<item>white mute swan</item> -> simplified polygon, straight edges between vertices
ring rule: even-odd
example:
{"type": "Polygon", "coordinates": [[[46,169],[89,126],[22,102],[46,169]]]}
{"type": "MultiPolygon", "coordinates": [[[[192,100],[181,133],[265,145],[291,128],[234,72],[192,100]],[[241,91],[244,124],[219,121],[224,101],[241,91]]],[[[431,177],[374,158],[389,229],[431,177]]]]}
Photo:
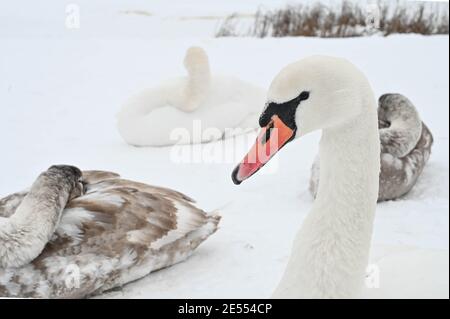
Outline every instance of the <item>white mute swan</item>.
{"type": "Polygon", "coordinates": [[[378,264],[380,268],[380,288],[363,290],[366,268],[368,264],[374,218],[378,194],[380,163],[380,147],[376,104],[373,92],[365,76],[355,66],[343,59],[315,55],[287,66],[275,77],[269,89],[267,105],[260,118],[261,133],[252,149],[232,173],[233,180],[237,185],[257,172],[275,153],[290,141],[319,129],[323,131],[320,146],[320,184],[312,210],[306,217],[293,245],[290,259],[284,274],[274,294],[275,298],[343,298],[374,297],[437,297],[448,298],[448,252],[423,251],[415,249],[400,253],[385,254],[378,264]]]}
{"type": "Polygon", "coordinates": [[[29,191],[17,193],[0,200],[0,297],[67,298],[78,298],[93,295],[138,279],[154,271],[185,260],[200,244],[216,231],[220,217],[208,215],[194,206],[192,200],[180,193],[167,189],[147,185],[122,179],[116,173],[93,171],[83,172],[72,166],[53,166],[39,176],[29,191]]]}
{"type": "Polygon", "coordinates": [[[230,76],[211,75],[207,53],[199,47],[192,47],[187,50],[184,63],[188,76],[170,80],[158,87],[145,90],[126,101],[118,115],[118,128],[121,135],[127,143],[137,146],[161,146],[177,144],[195,144],[220,139],[224,136],[231,136],[244,133],[250,129],[256,129],[256,120],[260,112],[265,99],[265,91],[251,84],[230,76]]]}
{"type": "MultiPolygon", "coordinates": [[[[396,199],[408,193],[416,183],[422,172],[430,156],[433,143],[433,137],[427,126],[422,122],[416,109],[412,103],[404,96],[400,94],[384,94],[379,99],[378,116],[378,120],[381,148],[381,169],[380,173],[378,201],[382,201],[396,199]]],[[[311,194],[315,197],[318,190],[320,166],[319,156],[317,156],[311,171],[310,188],[311,194]]]]}

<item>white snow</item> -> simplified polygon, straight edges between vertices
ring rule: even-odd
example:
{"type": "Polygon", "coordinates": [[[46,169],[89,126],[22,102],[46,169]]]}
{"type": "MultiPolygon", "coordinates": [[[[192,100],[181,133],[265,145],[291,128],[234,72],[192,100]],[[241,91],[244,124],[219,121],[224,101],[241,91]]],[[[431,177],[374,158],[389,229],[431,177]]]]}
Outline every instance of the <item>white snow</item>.
{"type": "Polygon", "coordinates": [[[182,60],[186,49],[192,45],[199,45],[206,49],[215,72],[238,75],[242,79],[266,88],[279,70],[288,63],[312,54],[322,54],[346,57],[362,69],[370,79],[377,96],[390,91],[405,94],[415,105],[434,135],[435,142],[429,163],[413,191],[401,200],[378,204],[373,244],[415,246],[426,249],[448,249],[449,243],[449,119],[449,58],[448,36],[395,35],[387,38],[325,39],[295,38],[270,39],[236,38],[213,38],[218,18],[235,11],[245,14],[253,13],[260,3],[275,7],[286,3],[266,0],[210,2],[203,0],[179,1],[111,1],[107,2],[77,1],[80,11],[80,29],[65,29],[65,2],[47,0],[38,2],[13,1],[0,4],[0,159],[0,197],[28,187],[42,170],[53,164],[64,163],[76,165],[83,169],[99,169],[116,171],[126,178],[177,189],[196,199],[199,206],[208,211],[219,210],[223,217],[219,231],[210,238],[185,262],[158,272],[104,296],[109,297],[164,298],[269,297],[281,275],[287,260],[292,239],[312,204],[308,189],[310,168],[317,152],[320,133],[307,136],[286,147],[272,164],[241,186],[231,183],[231,171],[250,146],[255,134],[230,140],[205,145],[174,148],[136,148],[125,144],[116,130],[115,116],[124,100],[133,93],[158,84],[165,79],[184,74],[182,60]],[[173,154],[183,153],[195,163],[185,163],[173,154]]]}

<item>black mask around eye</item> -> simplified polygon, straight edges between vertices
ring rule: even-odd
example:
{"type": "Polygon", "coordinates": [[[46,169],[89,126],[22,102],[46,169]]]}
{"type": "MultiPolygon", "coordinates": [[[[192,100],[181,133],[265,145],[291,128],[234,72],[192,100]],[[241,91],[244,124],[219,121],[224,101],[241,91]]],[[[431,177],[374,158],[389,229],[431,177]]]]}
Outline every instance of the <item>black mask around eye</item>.
{"type": "Polygon", "coordinates": [[[260,127],[266,127],[270,122],[273,116],[276,115],[290,128],[294,131],[296,129],[295,116],[297,108],[301,102],[308,99],[311,94],[307,91],[303,91],[300,95],[293,99],[289,101],[282,103],[277,103],[273,102],[269,103],[264,111],[260,117],[259,122],[260,127]]]}

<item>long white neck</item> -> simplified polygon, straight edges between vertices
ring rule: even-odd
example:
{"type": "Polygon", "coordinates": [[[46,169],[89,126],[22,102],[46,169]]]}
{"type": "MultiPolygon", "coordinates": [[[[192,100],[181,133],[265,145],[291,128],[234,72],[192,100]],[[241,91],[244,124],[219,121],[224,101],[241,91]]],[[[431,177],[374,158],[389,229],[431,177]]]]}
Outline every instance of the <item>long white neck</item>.
{"type": "Polygon", "coordinates": [[[367,266],[378,192],[380,163],[379,158],[380,148],[376,110],[374,98],[369,92],[364,110],[358,117],[342,125],[324,130],[320,146],[320,183],[316,200],[310,213],[306,218],[295,240],[290,260],[282,280],[274,294],[274,298],[346,298],[357,297],[363,285],[365,272],[367,266]]]}
{"type": "Polygon", "coordinates": [[[40,254],[53,234],[58,223],[62,212],[70,197],[70,187],[66,185],[55,184],[44,172],[35,182],[29,192],[24,198],[13,214],[8,218],[0,217],[0,268],[19,267],[29,263],[40,254]]]}
{"type": "Polygon", "coordinates": [[[180,107],[184,112],[190,112],[196,110],[201,104],[207,96],[211,82],[211,76],[208,58],[205,52],[200,51],[195,54],[189,54],[185,60],[185,66],[188,73],[187,81],[184,88],[182,105],[181,103],[180,107]]]}

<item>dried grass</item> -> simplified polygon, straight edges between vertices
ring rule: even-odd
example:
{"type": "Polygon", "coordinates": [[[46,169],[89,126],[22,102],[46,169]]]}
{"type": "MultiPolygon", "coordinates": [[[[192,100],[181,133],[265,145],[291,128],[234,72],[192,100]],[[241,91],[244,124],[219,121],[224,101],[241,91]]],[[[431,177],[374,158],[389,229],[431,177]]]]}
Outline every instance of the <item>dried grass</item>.
{"type": "Polygon", "coordinates": [[[225,19],[216,35],[217,37],[231,36],[279,37],[292,36],[319,37],[336,38],[365,36],[375,34],[386,36],[398,33],[412,33],[428,35],[449,33],[448,14],[448,4],[437,6],[432,3],[410,4],[406,6],[397,2],[396,5],[379,2],[377,6],[379,14],[379,19],[374,18],[365,6],[351,2],[344,1],[339,8],[330,8],[321,4],[290,6],[282,9],[271,11],[259,10],[255,16],[253,26],[245,32],[238,32],[237,28],[238,24],[236,16],[230,16],[225,19]],[[379,20],[379,24],[374,23],[379,20]]]}

